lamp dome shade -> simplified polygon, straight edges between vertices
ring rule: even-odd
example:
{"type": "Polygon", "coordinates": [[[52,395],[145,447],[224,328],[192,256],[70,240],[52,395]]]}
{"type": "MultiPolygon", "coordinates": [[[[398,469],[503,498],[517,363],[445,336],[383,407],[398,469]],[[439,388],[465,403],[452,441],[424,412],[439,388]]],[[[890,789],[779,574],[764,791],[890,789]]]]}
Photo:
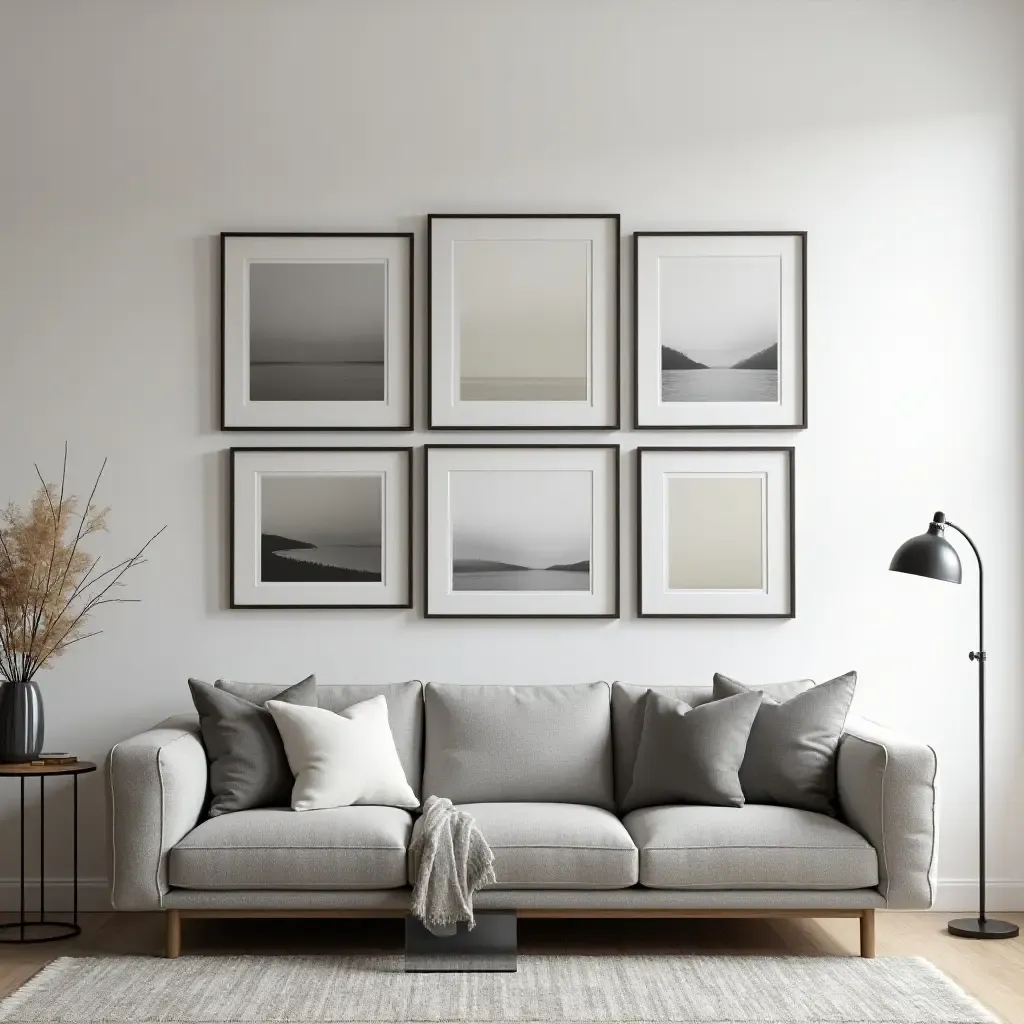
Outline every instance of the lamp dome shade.
{"type": "Polygon", "coordinates": [[[898,548],[890,563],[890,570],[955,583],[961,583],[962,569],[960,559],[955,549],[944,537],[942,521],[933,522],[929,526],[926,533],[909,539],[898,548]]]}

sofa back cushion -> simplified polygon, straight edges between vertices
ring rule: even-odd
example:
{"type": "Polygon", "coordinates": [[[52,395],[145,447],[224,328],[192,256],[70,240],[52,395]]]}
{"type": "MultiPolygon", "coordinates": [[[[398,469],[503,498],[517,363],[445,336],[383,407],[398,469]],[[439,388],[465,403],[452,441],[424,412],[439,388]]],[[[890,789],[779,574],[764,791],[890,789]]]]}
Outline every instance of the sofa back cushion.
{"type": "MultiPolygon", "coordinates": [[[[670,685],[652,687],[628,684],[616,681],[612,686],[611,703],[612,730],[614,749],[614,775],[616,806],[622,808],[632,783],[633,772],[643,728],[647,690],[653,690],[662,695],[695,707],[713,700],[712,685],[704,686],[670,685]]],[[[757,688],[779,701],[784,701],[805,691],[814,685],[812,680],[797,680],[768,685],[757,688]]]]}
{"type": "Polygon", "coordinates": [[[455,685],[428,683],[424,689],[426,736],[422,799],[434,794],[459,803],[513,802],[574,803],[613,809],[613,796],[610,697],[607,683],[578,685],[455,685]]]}
{"type": "MultiPolygon", "coordinates": [[[[384,696],[387,703],[389,724],[406,778],[418,798],[421,792],[423,751],[423,714],[422,683],[416,680],[393,684],[319,685],[317,689],[319,707],[338,713],[353,705],[380,695],[384,696]]],[[[228,692],[260,704],[273,697],[281,689],[280,685],[223,681],[216,685],[228,692]]]]}

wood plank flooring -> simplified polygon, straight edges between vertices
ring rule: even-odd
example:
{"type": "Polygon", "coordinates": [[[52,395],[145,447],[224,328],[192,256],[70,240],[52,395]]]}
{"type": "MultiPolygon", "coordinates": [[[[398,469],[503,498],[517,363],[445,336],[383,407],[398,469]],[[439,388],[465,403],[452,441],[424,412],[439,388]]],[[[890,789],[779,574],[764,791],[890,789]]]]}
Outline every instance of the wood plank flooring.
{"type": "MultiPolygon", "coordinates": [[[[628,952],[787,955],[856,954],[858,944],[857,920],[715,920],[520,921],[521,952],[593,955],[628,952]]],[[[980,942],[953,938],[945,932],[946,913],[878,913],[877,918],[878,956],[924,956],[1010,1024],[1024,1024],[1024,938],[997,942],[980,942]]],[[[185,921],[183,955],[250,953],[365,953],[401,951],[402,923],[397,920],[250,920],[185,921]]],[[[0,945],[0,998],[13,991],[51,960],[59,956],[161,955],[164,923],[160,914],[82,914],[83,934],[74,940],[34,946],[0,945]]],[[[1024,914],[999,915],[1024,925],[1024,914]]]]}

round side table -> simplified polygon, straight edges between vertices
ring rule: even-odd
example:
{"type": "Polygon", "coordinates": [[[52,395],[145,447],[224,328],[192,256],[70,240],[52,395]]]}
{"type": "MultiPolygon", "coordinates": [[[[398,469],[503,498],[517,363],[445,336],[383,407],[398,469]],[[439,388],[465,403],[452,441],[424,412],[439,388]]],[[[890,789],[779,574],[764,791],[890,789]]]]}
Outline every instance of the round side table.
{"type": "Polygon", "coordinates": [[[78,776],[96,771],[96,765],[89,762],[77,762],[72,764],[58,765],[0,764],[0,778],[18,778],[20,782],[20,906],[19,921],[0,925],[0,931],[18,930],[17,938],[0,937],[0,943],[38,943],[73,937],[81,932],[78,919],[78,776]],[[73,921],[46,920],[45,909],[45,779],[54,776],[72,776],[74,785],[73,816],[73,921]],[[25,797],[26,779],[38,777],[40,782],[39,915],[37,919],[27,920],[25,892],[25,797]]]}

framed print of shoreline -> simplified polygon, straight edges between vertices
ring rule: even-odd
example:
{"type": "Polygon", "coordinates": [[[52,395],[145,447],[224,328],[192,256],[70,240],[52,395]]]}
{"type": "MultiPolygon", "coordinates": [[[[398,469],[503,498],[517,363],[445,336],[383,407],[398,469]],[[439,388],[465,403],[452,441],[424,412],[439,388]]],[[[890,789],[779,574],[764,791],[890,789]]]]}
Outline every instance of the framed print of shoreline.
{"type": "Polygon", "coordinates": [[[428,427],[435,429],[619,429],[619,347],[620,215],[431,214],[428,218],[428,427]]]}
{"type": "Polygon", "coordinates": [[[411,430],[413,425],[413,235],[409,233],[221,233],[222,430],[411,430]]]}
{"type": "Polygon", "coordinates": [[[615,445],[430,445],[426,447],[425,556],[425,616],[432,617],[618,618],[619,614],[619,447],[615,445]]]}
{"type": "Polygon", "coordinates": [[[411,512],[412,508],[412,448],[231,448],[230,607],[235,608],[412,608],[411,512]]]}
{"type": "Polygon", "coordinates": [[[793,618],[795,614],[794,448],[638,448],[637,528],[639,613],[640,617],[793,618]]]}
{"type": "Polygon", "coordinates": [[[639,429],[739,429],[803,428],[807,427],[806,232],[638,232],[634,234],[635,427],[639,429]]]}

